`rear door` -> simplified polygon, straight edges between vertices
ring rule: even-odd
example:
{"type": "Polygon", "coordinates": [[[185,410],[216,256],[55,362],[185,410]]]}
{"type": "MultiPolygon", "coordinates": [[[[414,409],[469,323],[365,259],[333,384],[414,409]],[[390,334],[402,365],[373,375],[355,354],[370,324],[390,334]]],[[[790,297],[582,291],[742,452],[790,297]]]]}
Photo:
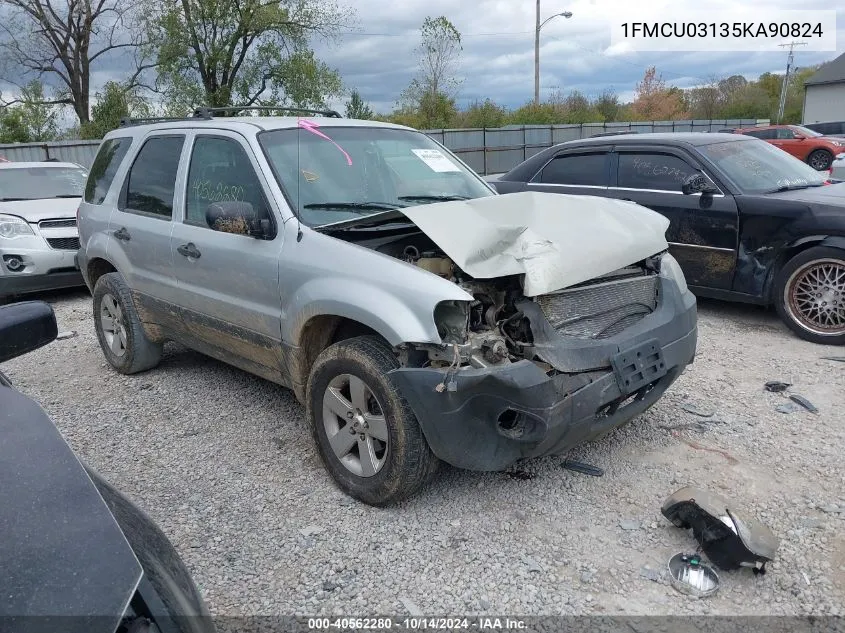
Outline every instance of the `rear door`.
{"type": "Polygon", "coordinates": [[[149,135],[143,140],[123,182],[116,209],[111,215],[109,226],[110,240],[109,253],[126,279],[144,321],[162,326],[171,330],[181,330],[181,323],[176,306],[178,295],[170,250],[170,238],[176,189],[176,182],[186,134],[159,133],[149,135]]]}
{"type": "Polygon", "coordinates": [[[671,222],[666,234],[670,250],[682,267],[690,286],[730,289],[735,268],[738,239],[738,212],[733,198],[706,170],[702,170],[699,162],[687,152],[678,148],[657,146],[617,146],[614,156],[615,173],[614,186],[609,188],[609,195],[638,203],[664,215],[671,222]],[[683,194],[682,185],[686,177],[702,171],[721,188],[722,192],[713,195],[683,194]]]}
{"type": "Polygon", "coordinates": [[[282,244],[279,215],[271,205],[266,182],[258,170],[253,152],[244,138],[236,133],[216,130],[212,132],[197,132],[190,141],[190,157],[186,174],[180,189],[184,194],[170,244],[170,256],[173,260],[183,318],[193,345],[206,353],[273,380],[279,381],[281,365],[281,306],[279,284],[279,256],[282,244]],[[272,235],[266,239],[215,230],[206,222],[206,210],[210,204],[222,201],[250,202],[259,217],[270,220],[272,235]]]}
{"type": "Polygon", "coordinates": [[[611,173],[611,146],[592,146],[563,149],[543,166],[526,185],[526,190],[559,193],[605,196],[610,183],[611,173]]]}

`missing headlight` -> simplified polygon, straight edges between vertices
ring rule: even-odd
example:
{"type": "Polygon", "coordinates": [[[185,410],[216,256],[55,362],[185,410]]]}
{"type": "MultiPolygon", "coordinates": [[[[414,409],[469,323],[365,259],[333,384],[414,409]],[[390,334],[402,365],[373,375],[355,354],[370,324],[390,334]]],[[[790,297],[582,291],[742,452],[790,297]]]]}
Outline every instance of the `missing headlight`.
{"type": "Polygon", "coordinates": [[[438,333],[442,340],[446,344],[459,343],[463,343],[467,340],[467,336],[469,323],[469,304],[464,301],[442,301],[435,306],[434,314],[434,318],[438,333]]]}

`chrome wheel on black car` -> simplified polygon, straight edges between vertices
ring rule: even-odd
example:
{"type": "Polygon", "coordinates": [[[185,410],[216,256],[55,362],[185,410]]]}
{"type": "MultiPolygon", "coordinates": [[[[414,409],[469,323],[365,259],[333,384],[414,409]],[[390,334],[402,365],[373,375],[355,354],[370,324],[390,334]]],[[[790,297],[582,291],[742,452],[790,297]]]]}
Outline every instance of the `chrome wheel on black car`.
{"type": "Polygon", "coordinates": [[[824,247],[815,247],[801,253],[788,262],[779,275],[777,306],[779,313],[789,327],[805,340],[825,344],[845,344],[845,251],[824,247]]]}

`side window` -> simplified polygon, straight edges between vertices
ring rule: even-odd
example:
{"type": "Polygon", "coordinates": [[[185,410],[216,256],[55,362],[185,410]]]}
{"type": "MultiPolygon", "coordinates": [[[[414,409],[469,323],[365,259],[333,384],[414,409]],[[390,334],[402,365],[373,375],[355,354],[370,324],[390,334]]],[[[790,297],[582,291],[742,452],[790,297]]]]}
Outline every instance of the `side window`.
{"type": "Polygon", "coordinates": [[[101,144],[90,171],[84,190],[84,202],[97,205],[103,203],[118,169],[132,142],[130,137],[108,139],[101,144]]]}
{"type": "Polygon", "coordinates": [[[169,219],[172,216],[176,177],[185,136],[150,137],[141,148],[131,167],[127,178],[124,210],[150,214],[169,219]]]}
{"type": "Polygon", "coordinates": [[[535,182],[553,184],[576,185],[608,186],[609,153],[602,152],[599,153],[570,154],[556,157],[544,167],[535,182]]]}
{"type": "Polygon", "coordinates": [[[745,132],[746,135],[752,136],[759,139],[766,140],[776,139],[776,131],[772,129],[764,129],[762,130],[753,130],[745,132]]]}
{"type": "Polygon", "coordinates": [[[198,136],[194,142],[187,180],[186,211],[185,223],[207,227],[206,210],[211,203],[218,202],[247,202],[252,205],[256,219],[271,219],[271,213],[260,182],[245,150],[239,142],[226,138],[207,136],[198,136]]]}
{"type": "Polygon", "coordinates": [[[779,140],[794,140],[796,137],[795,133],[791,130],[787,128],[778,128],[776,131],[776,138],[779,140]]]}
{"type": "Polygon", "coordinates": [[[621,153],[619,157],[618,174],[618,187],[675,191],[682,191],[682,185],[686,178],[697,171],[683,160],[673,155],[653,153],[621,153]]]}

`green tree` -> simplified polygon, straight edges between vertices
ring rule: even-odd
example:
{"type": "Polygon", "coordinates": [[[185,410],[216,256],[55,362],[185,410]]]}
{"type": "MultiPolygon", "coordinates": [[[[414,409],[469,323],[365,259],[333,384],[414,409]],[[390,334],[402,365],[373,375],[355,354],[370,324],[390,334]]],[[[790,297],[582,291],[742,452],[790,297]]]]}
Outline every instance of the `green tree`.
{"type": "Polygon", "coordinates": [[[374,113],[367,103],[363,100],[360,94],[357,90],[353,90],[350,95],[350,99],[345,105],[345,114],[347,118],[370,120],[374,118],[374,113]]]}
{"type": "Polygon", "coordinates": [[[507,111],[488,98],[481,102],[476,101],[465,110],[459,114],[458,119],[456,123],[462,127],[477,128],[494,128],[503,126],[507,118],[507,111]]]}
{"type": "Polygon", "coordinates": [[[151,116],[151,108],[140,96],[136,90],[115,82],[107,82],[101,92],[97,93],[95,98],[96,102],[92,109],[92,121],[81,125],[79,133],[81,139],[100,139],[108,132],[118,127],[121,119],[125,117],[134,117],[141,118],[151,116]]]}
{"type": "Polygon", "coordinates": [[[619,116],[622,107],[620,103],[618,95],[612,89],[608,89],[601,94],[594,104],[595,109],[605,122],[611,122],[620,120],[619,116]]]}
{"type": "Polygon", "coordinates": [[[0,135],[7,139],[3,142],[40,142],[54,140],[59,136],[57,105],[45,97],[43,85],[37,79],[23,87],[20,97],[7,106],[0,116],[0,135]]]}
{"type": "Polygon", "coordinates": [[[426,17],[421,28],[421,43],[416,51],[419,57],[419,72],[400,96],[399,105],[402,112],[417,111],[420,116],[420,125],[425,128],[446,127],[453,120],[457,112],[455,100],[460,83],[456,73],[462,48],[460,31],[444,16],[436,18],[426,17]]]}
{"type": "Polygon", "coordinates": [[[532,100],[519,108],[511,112],[508,117],[508,123],[518,125],[550,125],[562,122],[559,109],[553,104],[546,102],[535,104],[532,100]]]}
{"type": "Polygon", "coordinates": [[[165,0],[161,3],[149,2],[147,32],[158,63],[158,75],[155,88],[164,95],[169,108],[185,110],[203,104],[212,106],[245,105],[271,105],[305,107],[325,107],[326,99],[342,95],[342,83],[337,72],[318,60],[309,45],[313,37],[330,37],[350,21],[351,15],[330,1],[309,0],[165,0]]]}
{"type": "Polygon", "coordinates": [[[139,3],[134,0],[1,0],[4,14],[0,24],[0,57],[3,63],[2,76],[12,83],[22,76],[26,77],[49,78],[58,88],[59,94],[53,102],[72,106],[80,124],[90,120],[90,107],[91,78],[97,67],[120,55],[124,63],[129,60],[134,66],[126,83],[134,85],[145,70],[150,67],[141,53],[142,29],[138,28],[139,3]]]}

